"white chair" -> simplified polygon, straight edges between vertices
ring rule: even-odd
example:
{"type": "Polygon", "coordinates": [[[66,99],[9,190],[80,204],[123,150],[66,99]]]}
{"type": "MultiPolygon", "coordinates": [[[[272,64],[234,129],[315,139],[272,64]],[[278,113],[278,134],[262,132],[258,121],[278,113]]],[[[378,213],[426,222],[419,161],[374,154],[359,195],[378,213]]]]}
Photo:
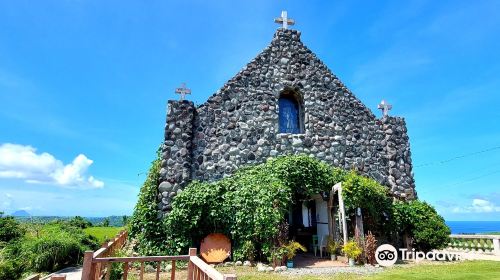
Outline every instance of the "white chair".
{"type": "Polygon", "coordinates": [[[327,251],[326,250],[327,242],[328,238],[328,235],[322,235],[319,244],[320,258],[323,258],[323,250],[327,251]]]}

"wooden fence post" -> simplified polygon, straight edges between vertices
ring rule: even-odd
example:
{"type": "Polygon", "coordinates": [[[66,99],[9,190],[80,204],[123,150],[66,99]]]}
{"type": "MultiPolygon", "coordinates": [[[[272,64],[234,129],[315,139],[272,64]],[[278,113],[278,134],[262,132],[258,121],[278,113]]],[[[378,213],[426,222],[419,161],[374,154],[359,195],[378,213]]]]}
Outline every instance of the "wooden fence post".
{"type": "Polygon", "coordinates": [[[86,251],[84,255],[84,258],[82,272],[82,276],[81,280],[88,280],[93,279],[94,275],[91,275],[92,267],[92,263],[94,251],[86,251]]]}
{"type": "Polygon", "coordinates": [[[188,280],[193,280],[194,273],[194,269],[195,267],[191,260],[191,257],[193,257],[197,255],[197,249],[195,248],[189,248],[189,253],[190,259],[188,265],[188,280]]]}

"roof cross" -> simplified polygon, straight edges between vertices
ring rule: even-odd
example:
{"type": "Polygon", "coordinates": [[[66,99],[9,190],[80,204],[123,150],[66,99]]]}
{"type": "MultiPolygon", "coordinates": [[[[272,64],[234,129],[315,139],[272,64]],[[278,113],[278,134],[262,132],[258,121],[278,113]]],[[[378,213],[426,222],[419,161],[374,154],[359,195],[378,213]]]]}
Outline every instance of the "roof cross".
{"type": "Polygon", "coordinates": [[[176,88],[175,91],[175,93],[180,95],[180,101],[182,101],[184,100],[186,95],[189,94],[191,94],[191,89],[187,88],[185,83],[182,83],[180,88],[176,88]]]}
{"type": "Polygon", "coordinates": [[[289,28],[288,27],[288,25],[294,25],[295,23],[296,22],[292,19],[288,19],[287,16],[287,11],[282,11],[281,13],[281,17],[274,19],[275,23],[282,24],[282,28],[285,29],[289,28]]]}
{"type": "Polygon", "coordinates": [[[389,111],[392,109],[392,105],[388,103],[384,100],[383,99],[379,105],[378,104],[378,109],[382,110],[383,116],[384,117],[388,116],[389,111]]]}

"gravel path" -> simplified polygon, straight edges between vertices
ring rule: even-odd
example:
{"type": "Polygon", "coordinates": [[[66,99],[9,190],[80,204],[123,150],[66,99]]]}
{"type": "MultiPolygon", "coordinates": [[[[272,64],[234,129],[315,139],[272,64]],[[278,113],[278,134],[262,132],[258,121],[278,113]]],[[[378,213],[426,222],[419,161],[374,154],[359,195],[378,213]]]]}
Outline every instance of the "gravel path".
{"type": "Polygon", "coordinates": [[[327,274],[346,273],[367,274],[372,274],[380,272],[384,270],[380,267],[366,266],[356,266],[354,267],[327,267],[305,268],[292,268],[285,271],[281,272],[281,274],[290,275],[306,275],[310,274],[314,275],[327,274]]]}

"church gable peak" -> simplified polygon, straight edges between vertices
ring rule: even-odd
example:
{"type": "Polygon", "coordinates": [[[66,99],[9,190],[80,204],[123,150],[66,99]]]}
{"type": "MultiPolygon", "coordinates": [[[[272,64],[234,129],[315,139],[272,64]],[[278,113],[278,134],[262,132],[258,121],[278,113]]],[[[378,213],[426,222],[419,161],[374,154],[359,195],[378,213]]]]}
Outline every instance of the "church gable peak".
{"type": "Polygon", "coordinates": [[[222,99],[231,98],[241,99],[240,93],[256,90],[263,93],[276,95],[285,88],[292,88],[301,91],[318,91],[323,92],[324,98],[333,99],[340,99],[346,109],[355,109],[362,112],[370,118],[375,120],[375,115],[358,99],[354,95],[338,78],[301,40],[301,31],[279,27],[275,32],[271,43],[231,79],[206,102],[211,103],[216,103],[222,99]]]}

